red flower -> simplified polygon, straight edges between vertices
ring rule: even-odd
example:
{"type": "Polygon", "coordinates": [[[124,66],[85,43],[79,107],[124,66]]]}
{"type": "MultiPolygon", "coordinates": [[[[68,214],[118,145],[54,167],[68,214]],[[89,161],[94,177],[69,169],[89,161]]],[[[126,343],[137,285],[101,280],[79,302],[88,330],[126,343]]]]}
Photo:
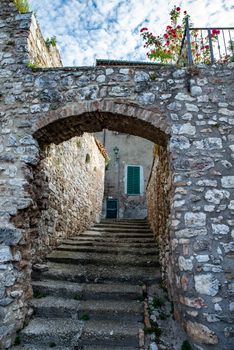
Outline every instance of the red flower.
{"type": "Polygon", "coordinates": [[[219,35],[220,34],[220,30],[214,29],[212,31],[212,36],[219,35]]]}
{"type": "Polygon", "coordinates": [[[187,13],[187,11],[184,11],[184,15],[188,14],[187,13]]]}
{"type": "Polygon", "coordinates": [[[164,34],[164,38],[168,39],[166,38],[168,38],[168,34],[164,34]]]}
{"type": "Polygon", "coordinates": [[[143,27],[145,28],[141,28],[140,32],[142,33],[144,31],[148,31],[148,28],[147,28],[143,27]]]}
{"type": "Polygon", "coordinates": [[[175,9],[179,12],[181,9],[182,8],[178,7],[175,9]]]}
{"type": "Polygon", "coordinates": [[[168,39],[166,42],[167,47],[168,45],[169,47],[170,42],[168,39]]]}
{"type": "Polygon", "coordinates": [[[205,45],[205,49],[209,49],[209,45],[205,45]]]}

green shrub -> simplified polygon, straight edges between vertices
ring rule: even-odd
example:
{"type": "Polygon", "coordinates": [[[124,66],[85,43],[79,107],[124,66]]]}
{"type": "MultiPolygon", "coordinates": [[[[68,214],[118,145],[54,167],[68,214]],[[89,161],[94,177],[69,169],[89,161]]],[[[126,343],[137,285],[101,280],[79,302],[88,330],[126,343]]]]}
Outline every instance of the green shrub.
{"type": "Polygon", "coordinates": [[[45,293],[38,291],[34,291],[34,296],[33,294],[34,298],[39,299],[43,298],[47,296],[45,293]]]}
{"type": "Polygon", "coordinates": [[[26,13],[30,11],[30,9],[29,5],[28,0],[14,0],[14,2],[18,11],[23,14],[24,13],[26,13]]]}
{"type": "Polygon", "coordinates": [[[161,307],[165,305],[165,302],[161,299],[155,296],[154,298],[153,296],[153,299],[152,304],[154,308],[156,308],[161,307]]]}
{"type": "Polygon", "coordinates": [[[56,343],[54,342],[50,342],[49,345],[50,348],[52,348],[56,347],[56,343]]]}
{"type": "Polygon", "coordinates": [[[57,41],[56,36],[52,36],[51,38],[47,38],[45,41],[45,43],[48,49],[51,45],[52,46],[55,47],[57,43],[57,41]]]}
{"type": "Polygon", "coordinates": [[[40,68],[38,64],[37,63],[29,62],[27,65],[27,67],[33,70],[34,69],[40,68]]]}
{"type": "Polygon", "coordinates": [[[81,318],[83,321],[88,321],[90,318],[88,314],[83,314],[81,318]]]}
{"type": "Polygon", "coordinates": [[[16,346],[21,344],[21,339],[19,335],[17,335],[15,339],[14,344],[16,346]]]}
{"type": "Polygon", "coordinates": [[[181,350],[192,350],[192,348],[190,344],[186,339],[182,344],[181,346],[181,350]]]}

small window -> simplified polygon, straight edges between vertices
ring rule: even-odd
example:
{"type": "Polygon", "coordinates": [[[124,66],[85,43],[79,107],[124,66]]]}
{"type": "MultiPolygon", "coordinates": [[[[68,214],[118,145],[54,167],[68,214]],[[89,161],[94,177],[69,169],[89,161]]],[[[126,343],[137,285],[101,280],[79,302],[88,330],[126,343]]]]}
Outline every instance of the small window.
{"type": "Polygon", "coordinates": [[[127,169],[127,194],[133,195],[140,194],[140,166],[128,166],[127,169]]]}

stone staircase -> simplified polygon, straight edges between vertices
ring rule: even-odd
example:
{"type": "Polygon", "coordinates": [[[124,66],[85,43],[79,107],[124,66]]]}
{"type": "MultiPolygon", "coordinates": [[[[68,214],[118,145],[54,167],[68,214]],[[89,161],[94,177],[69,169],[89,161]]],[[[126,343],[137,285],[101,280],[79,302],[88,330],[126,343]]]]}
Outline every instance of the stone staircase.
{"type": "Polygon", "coordinates": [[[144,349],[142,342],[142,337],[144,326],[144,303],[143,286],[157,283],[160,278],[157,250],[155,246],[153,235],[148,226],[147,222],[143,220],[125,221],[104,220],[79,236],[62,241],[60,246],[47,257],[48,271],[33,273],[33,282],[34,298],[31,302],[34,314],[28,325],[20,332],[17,340],[21,344],[12,348],[16,350],[43,350],[47,349],[72,350],[78,349],[89,350],[124,350],[144,349]]]}

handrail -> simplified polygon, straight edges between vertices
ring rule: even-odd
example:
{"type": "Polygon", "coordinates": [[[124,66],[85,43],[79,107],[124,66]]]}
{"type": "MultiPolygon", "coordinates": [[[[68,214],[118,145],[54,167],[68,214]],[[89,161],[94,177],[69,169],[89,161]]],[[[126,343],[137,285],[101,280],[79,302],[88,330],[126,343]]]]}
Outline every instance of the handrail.
{"type": "Polygon", "coordinates": [[[190,27],[189,22],[189,17],[187,17],[185,23],[185,27],[180,49],[179,58],[177,63],[183,61],[183,64],[186,64],[185,59],[188,65],[192,65],[198,61],[196,58],[199,56],[199,62],[201,62],[204,57],[204,63],[208,63],[213,64],[217,62],[220,63],[225,63],[229,60],[234,62],[234,27],[190,27]],[[206,36],[203,35],[205,30],[206,36]]]}

